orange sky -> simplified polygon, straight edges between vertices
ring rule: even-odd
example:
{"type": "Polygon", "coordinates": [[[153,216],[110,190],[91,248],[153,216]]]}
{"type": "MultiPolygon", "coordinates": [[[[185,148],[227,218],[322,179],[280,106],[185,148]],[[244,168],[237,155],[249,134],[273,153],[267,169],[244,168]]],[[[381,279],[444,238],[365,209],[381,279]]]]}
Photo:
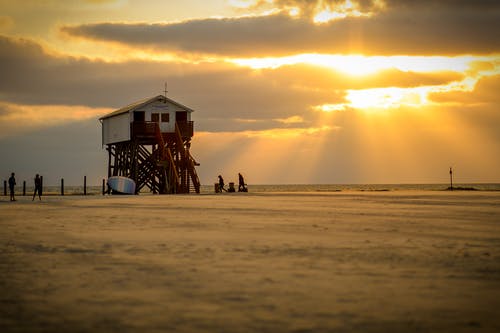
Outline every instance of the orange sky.
{"type": "Polygon", "coordinates": [[[41,173],[55,185],[61,176],[76,184],[85,173],[97,184],[106,175],[106,156],[100,145],[99,116],[135,101],[162,93],[164,81],[168,81],[169,97],[194,109],[195,135],[191,151],[200,164],[199,173],[203,184],[210,184],[222,173],[228,181],[234,181],[238,172],[244,173],[250,183],[447,183],[448,167],[454,166],[457,182],[500,182],[500,115],[498,111],[500,76],[500,43],[497,32],[500,19],[500,5],[487,1],[320,1],[277,0],[257,1],[210,1],[190,0],[174,5],[164,1],[104,0],[39,1],[31,0],[20,2],[0,0],[0,153],[3,157],[0,172],[6,177],[15,170],[21,178],[30,179],[34,173],[41,173]]]}

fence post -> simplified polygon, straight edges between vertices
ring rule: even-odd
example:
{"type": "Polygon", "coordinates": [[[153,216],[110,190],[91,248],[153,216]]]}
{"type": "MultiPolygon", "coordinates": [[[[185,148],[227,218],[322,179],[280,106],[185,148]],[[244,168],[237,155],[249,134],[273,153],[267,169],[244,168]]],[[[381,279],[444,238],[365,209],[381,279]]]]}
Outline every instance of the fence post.
{"type": "Polygon", "coordinates": [[[86,189],[87,185],[87,178],[88,177],[84,176],[84,195],[87,195],[87,187],[86,189]]]}
{"type": "Polygon", "coordinates": [[[4,196],[7,196],[7,182],[5,179],[3,185],[4,183],[4,196]]]}
{"type": "Polygon", "coordinates": [[[26,194],[26,181],[23,181],[23,196],[27,195],[26,194]]]}
{"type": "Polygon", "coordinates": [[[65,179],[61,178],[61,196],[64,196],[64,180],[65,179]]]}

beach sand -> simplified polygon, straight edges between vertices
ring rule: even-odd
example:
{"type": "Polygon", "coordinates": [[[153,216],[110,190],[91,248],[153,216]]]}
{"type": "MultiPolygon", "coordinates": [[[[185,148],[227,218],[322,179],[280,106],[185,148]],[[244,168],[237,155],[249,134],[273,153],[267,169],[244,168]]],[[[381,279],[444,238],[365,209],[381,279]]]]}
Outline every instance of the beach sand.
{"type": "Polygon", "coordinates": [[[32,202],[30,197],[18,197],[18,202],[10,203],[7,197],[0,197],[0,332],[500,332],[500,192],[391,191],[383,192],[290,193],[154,196],[51,196],[32,202]]]}

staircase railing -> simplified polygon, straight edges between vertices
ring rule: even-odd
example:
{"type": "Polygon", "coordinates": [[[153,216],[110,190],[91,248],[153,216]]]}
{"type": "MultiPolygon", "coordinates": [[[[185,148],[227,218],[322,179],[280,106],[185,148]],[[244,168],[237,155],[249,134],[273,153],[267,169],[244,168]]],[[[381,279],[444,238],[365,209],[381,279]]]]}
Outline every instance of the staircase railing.
{"type": "Polygon", "coordinates": [[[166,181],[174,180],[174,184],[167,184],[173,189],[177,192],[179,187],[179,177],[175,163],[172,154],[170,150],[166,145],[161,132],[160,128],[158,124],[156,124],[155,129],[155,134],[156,140],[158,144],[159,153],[159,157],[160,161],[167,161],[169,168],[169,174],[166,181]]]}
{"type": "Polygon", "coordinates": [[[196,193],[200,193],[200,186],[201,184],[198,176],[196,172],[195,166],[200,164],[194,160],[189,151],[187,151],[188,159],[188,171],[191,177],[195,191],[196,193]]]}
{"type": "MultiPolygon", "coordinates": [[[[184,144],[180,130],[177,121],[175,127],[175,133],[176,131],[175,138],[176,142],[177,150],[181,157],[181,159],[185,164],[189,177],[190,177],[196,193],[200,193],[200,181],[195,169],[195,164],[199,164],[195,162],[191,155],[190,156],[189,150],[185,149],[184,144]]],[[[189,184],[189,179],[186,180],[189,184]]],[[[188,193],[190,188],[187,188],[188,193]]],[[[184,185],[189,186],[188,184],[184,184],[184,185]]]]}

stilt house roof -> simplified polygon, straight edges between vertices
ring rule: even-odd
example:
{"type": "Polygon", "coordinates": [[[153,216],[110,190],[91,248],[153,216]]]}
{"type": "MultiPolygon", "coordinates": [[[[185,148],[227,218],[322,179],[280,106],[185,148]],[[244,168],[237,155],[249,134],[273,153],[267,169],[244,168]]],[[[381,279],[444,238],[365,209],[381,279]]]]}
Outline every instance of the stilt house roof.
{"type": "Polygon", "coordinates": [[[184,110],[190,112],[195,111],[169,98],[162,95],[159,95],[154,97],[141,100],[130,104],[117,110],[106,115],[98,119],[101,120],[108,118],[125,113],[132,112],[141,108],[148,104],[158,101],[164,102],[168,102],[175,105],[184,110]]]}

